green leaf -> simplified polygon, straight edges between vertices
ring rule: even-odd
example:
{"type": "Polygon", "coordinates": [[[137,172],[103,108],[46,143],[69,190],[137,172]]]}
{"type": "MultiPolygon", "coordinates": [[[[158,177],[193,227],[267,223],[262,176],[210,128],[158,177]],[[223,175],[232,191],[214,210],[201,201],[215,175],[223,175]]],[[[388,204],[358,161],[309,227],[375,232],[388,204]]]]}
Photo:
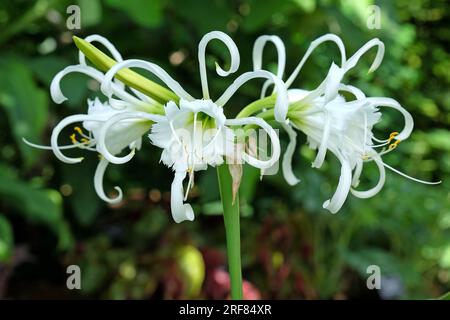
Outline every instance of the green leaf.
{"type": "Polygon", "coordinates": [[[69,229],[62,215],[62,199],[60,194],[56,190],[48,189],[38,189],[18,178],[13,169],[3,164],[0,164],[0,197],[3,202],[16,209],[18,213],[22,215],[28,221],[45,225],[51,229],[57,234],[59,241],[59,246],[62,250],[68,248],[72,243],[72,237],[69,229]]]}
{"type": "Polygon", "coordinates": [[[447,293],[438,298],[438,300],[450,300],[450,292],[447,292],[447,293]]]}
{"type": "Polygon", "coordinates": [[[119,0],[106,0],[106,4],[110,6],[120,10],[124,12],[133,20],[138,24],[144,27],[148,27],[150,28],[158,26],[162,22],[163,1],[159,0],[146,1],[138,0],[129,0],[125,1],[119,0]]]}
{"type": "Polygon", "coordinates": [[[13,235],[13,231],[11,226],[8,220],[4,216],[0,214],[0,262],[6,262],[10,259],[12,252],[14,244],[13,235]]]}
{"type": "Polygon", "coordinates": [[[0,106],[5,108],[15,139],[23,158],[26,167],[30,167],[37,158],[37,150],[26,145],[22,140],[23,137],[35,142],[39,140],[46,123],[48,107],[48,96],[45,91],[37,87],[33,79],[31,71],[25,65],[15,58],[0,58],[0,73],[2,76],[0,79],[0,106]]]}

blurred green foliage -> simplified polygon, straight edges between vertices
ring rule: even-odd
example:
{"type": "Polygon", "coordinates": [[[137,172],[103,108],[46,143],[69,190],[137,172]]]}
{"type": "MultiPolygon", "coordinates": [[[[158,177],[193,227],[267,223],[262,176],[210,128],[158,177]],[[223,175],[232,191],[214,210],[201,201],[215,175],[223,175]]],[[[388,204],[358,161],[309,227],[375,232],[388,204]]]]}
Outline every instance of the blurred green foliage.
{"type": "MultiPolygon", "coordinates": [[[[415,0],[383,1],[281,0],[214,0],[210,1],[180,0],[125,1],[105,0],[51,1],[6,0],[0,3],[0,273],[8,286],[0,296],[36,298],[49,297],[147,298],[226,297],[227,287],[219,270],[224,269],[224,233],[215,170],[199,174],[196,186],[190,197],[198,217],[194,223],[173,224],[169,211],[170,170],[159,164],[159,151],[148,143],[128,166],[112,166],[107,174],[107,189],[119,184],[126,192],[125,203],[109,208],[97,198],[92,183],[97,157],[90,154],[82,164],[72,166],[58,162],[52,154],[31,149],[22,142],[23,137],[37,143],[48,143],[51,129],[64,116],[86,110],[86,98],[98,95],[96,84],[82,76],[74,75],[63,81],[63,90],[70,99],[63,105],[54,105],[48,95],[51,78],[64,67],[77,62],[77,51],[71,40],[73,34],[83,37],[95,33],[107,36],[126,58],[139,57],[160,64],[195,96],[200,90],[197,60],[197,45],[203,34],[212,30],[224,30],[237,42],[241,55],[241,71],[251,70],[251,49],[256,36],[273,33],[284,39],[287,49],[287,72],[291,73],[312,40],[330,31],[342,37],[349,55],[374,36],[380,38],[386,45],[385,61],[374,74],[367,75],[370,60],[365,58],[344,80],[362,89],[368,95],[393,97],[408,109],[415,119],[415,130],[411,138],[384,159],[387,163],[411,175],[428,180],[444,180],[438,187],[415,184],[389,171],[385,189],[375,197],[367,200],[350,198],[339,214],[333,215],[321,209],[321,204],[334,190],[340,173],[337,161],[330,156],[321,171],[309,168],[314,155],[301,138],[296,158],[296,173],[303,181],[294,188],[287,186],[281,176],[267,176],[260,183],[257,171],[246,168],[241,188],[244,279],[250,280],[264,298],[351,298],[355,297],[418,298],[438,297],[450,289],[450,110],[449,5],[447,1],[415,0]],[[70,264],[81,265],[83,291],[71,292],[65,288],[65,267],[70,264]],[[380,265],[385,287],[379,292],[370,291],[365,287],[368,265],[380,265]],[[66,30],[67,7],[75,2],[81,9],[81,30],[66,30]],[[381,29],[367,29],[368,7],[375,3],[381,10],[381,29]]],[[[305,67],[297,83],[298,87],[311,89],[323,79],[331,62],[339,56],[336,48],[327,45],[317,50],[305,67]]],[[[245,104],[258,97],[261,83],[253,83],[244,87],[227,112],[232,116],[245,104]]],[[[398,115],[386,109],[379,127],[379,136],[397,130],[403,125],[398,115]]],[[[213,43],[208,48],[208,64],[212,67],[216,58],[227,64],[228,53],[220,43],[213,43]]],[[[222,93],[232,80],[211,76],[210,84],[213,97],[222,93]]],[[[364,174],[363,186],[370,186],[377,178],[376,168],[368,167],[364,174]]],[[[276,52],[272,47],[264,60],[270,68],[275,68],[276,52]]]]}

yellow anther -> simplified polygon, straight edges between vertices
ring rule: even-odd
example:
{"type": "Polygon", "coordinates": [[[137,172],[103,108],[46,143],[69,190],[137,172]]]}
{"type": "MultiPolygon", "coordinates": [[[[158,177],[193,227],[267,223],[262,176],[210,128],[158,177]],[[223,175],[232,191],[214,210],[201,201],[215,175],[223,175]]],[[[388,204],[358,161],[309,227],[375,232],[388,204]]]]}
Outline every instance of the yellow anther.
{"type": "Polygon", "coordinates": [[[85,138],[82,138],[80,141],[85,144],[88,144],[89,142],[89,140],[85,138]]]}
{"type": "Polygon", "coordinates": [[[388,142],[389,143],[400,133],[396,132],[392,132],[389,137],[388,142]]]}
{"type": "Polygon", "coordinates": [[[389,149],[391,150],[397,147],[398,145],[401,141],[402,140],[396,140],[395,142],[389,145],[389,149]]]}
{"type": "Polygon", "coordinates": [[[81,136],[82,135],[84,134],[81,128],[77,126],[75,128],[74,126],[74,131],[78,132],[81,136]]]}
{"type": "Polygon", "coordinates": [[[78,142],[76,138],[76,134],[74,133],[71,135],[70,136],[71,141],[73,144],[77,144],[78,142]]]}

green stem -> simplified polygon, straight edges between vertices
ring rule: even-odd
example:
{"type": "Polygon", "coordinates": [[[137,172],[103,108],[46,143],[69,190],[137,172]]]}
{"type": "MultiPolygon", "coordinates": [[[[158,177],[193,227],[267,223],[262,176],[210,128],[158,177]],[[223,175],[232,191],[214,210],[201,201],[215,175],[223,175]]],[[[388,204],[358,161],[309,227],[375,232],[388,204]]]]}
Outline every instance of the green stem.
{"type": "Polygon", "coordinates": [[[271,95],[273,96],[266,97],[255,101],[251,103],[241,110],[241,112],[235,117],[238,118],[242,118],[250,116],[255,113],[264,109],[273,107],[275,105],[276,97],[275,95],[271,95]]]}
{"type": "Polygon", "coordinates": [[[227,165],[225,164],[217,167],[218,178],[222,203],[226,235],[228,263],[231,286],[231,298],[234,300],[241,300],[243,296],[242,287],[241,254],[240,249],[240,223],[239,202],[239,198],[237,195],[233,204],[232,183],[232,178],[227,165]]]}

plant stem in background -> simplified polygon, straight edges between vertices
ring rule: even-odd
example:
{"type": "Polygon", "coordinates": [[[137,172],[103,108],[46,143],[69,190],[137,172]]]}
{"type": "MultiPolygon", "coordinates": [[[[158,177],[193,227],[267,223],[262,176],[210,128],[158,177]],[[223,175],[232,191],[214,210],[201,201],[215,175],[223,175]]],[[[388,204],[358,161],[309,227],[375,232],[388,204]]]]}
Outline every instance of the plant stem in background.
{"type": "Polygon", "coordinates": [[[231,298],[234,300],[241,300],[243,296],[242,287],[241,253],[240,250],[240,223],[239,198],[237,195],[233,204],[232,185],[232,178],[227,165],[223,164],[217,168],[221,199],[222,200],[224,220],[225,225],[227,248],[227,254],[230,278],[231,286],[231,298]]]}

